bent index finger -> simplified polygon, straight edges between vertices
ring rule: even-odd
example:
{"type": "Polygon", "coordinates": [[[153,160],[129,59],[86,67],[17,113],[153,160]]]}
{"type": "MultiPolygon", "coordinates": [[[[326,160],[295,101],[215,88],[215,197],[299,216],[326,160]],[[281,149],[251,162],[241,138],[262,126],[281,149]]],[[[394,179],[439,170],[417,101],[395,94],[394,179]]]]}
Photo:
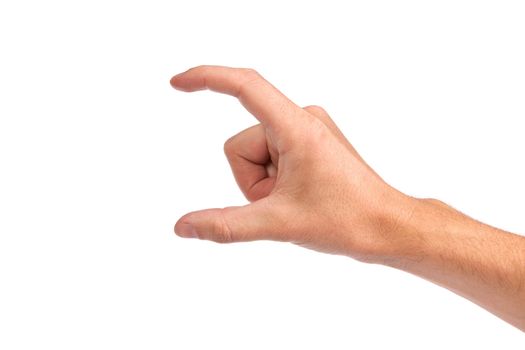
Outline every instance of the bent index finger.
{"type": "Polygon", "coordinates": [[[219,66],[199,66],[190,69],[173,77],[170,82],[173,87],[179,90],[190,92],[207,89],[214,91],[231,95],[237,97],[247,110],[257,118],[262,123],[273,128],[280,128],[287,125],[291,125],[293,121],[303,110],[291,101],[283,94],[254,70],[243,68],[234,68],[219,66]]]}

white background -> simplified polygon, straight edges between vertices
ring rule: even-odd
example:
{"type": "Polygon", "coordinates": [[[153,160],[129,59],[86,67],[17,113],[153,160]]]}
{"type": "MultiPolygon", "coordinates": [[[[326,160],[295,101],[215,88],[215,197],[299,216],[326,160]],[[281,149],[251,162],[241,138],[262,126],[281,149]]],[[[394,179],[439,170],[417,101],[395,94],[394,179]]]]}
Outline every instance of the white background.
{"type": "Polygon", "coordinates": [[[522,1],[453,1],[254,2],[244,1],[1,1],[0,6],[0,349],[317,349],[444,348],[524,349],[524,334],[456,295],[403,272],[379,266],[362,264],[345,257],[324,255],[286,244],[263,242],[228,245],[181,239],[173,234],[173,224],[185,211],[245,203],[232,177],[222,150],[223,140],[256,122],[233,98],[205,92],[186,94],[170,89],[169,77],[199,63],[254,67],[300,105],[317,104],[325,107],[363,156],[388,182],[410,195],[439,198],[480,220],[516,232],[525,232],[524,134],[525,100],[525,8],[522,1]]]}

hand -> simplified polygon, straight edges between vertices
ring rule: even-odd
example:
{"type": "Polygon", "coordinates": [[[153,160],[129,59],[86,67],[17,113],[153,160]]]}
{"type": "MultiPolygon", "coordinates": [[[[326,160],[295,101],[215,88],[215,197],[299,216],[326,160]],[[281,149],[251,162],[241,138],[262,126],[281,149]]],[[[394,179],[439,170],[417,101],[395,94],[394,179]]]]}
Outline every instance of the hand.
{"type": "Polygon", "coordinates": [[[525,238],[478,222],[433,199],[416,199],[402,194],[385,183],[362,159],[322,108],[314,106],[299,108],[253,70],[211,66],[200,66],[173,77],[170,83],[177,89],[190,92],[206,88],[235,96],[261,122],[225,142],[225,151],[238,184],[250,203],[245,206],[203,210],[186,214],[176,223],[175,230],[181,237],[195,237],[223,243],[264,239],[292,242],[299,245],[325,252],[346,255],[365,262],[381,263],[410,272],[444,287],[478,304],[498,316],[525,331],[525,238]]]}
{"type": "Polygon", "coordinates": [[[175,89],[190,92],[206,89],[235,96],[261,122],[225,141],[224,149],[239,187],[251,203],[247,205],[197,211],[185,215],[176,223],[175,232],[182,237],[194,237],[223,243],[266,239],[290,242],[320,251],[347,255],[361,260],[372,261],[376,258],[393,256],[401,246],[410,243],[397,228],[402,220],[408,220],[416,200],[404,195],[387,185],[363,160],[324,110],[316,106],[300,108],[253,70],[201,65],[173,77],[170,82],[175,89]]]}

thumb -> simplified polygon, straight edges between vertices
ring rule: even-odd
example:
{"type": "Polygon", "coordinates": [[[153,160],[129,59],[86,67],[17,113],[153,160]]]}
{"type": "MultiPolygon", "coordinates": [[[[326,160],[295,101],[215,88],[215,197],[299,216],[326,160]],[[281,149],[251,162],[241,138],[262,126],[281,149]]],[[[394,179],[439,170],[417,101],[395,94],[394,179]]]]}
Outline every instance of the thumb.
{"type": "Polygon", "coordinates": [[[267,239],[274,240],[283,240],[279,236],[277,228],[282,227],[277,222],[275,210],[270,210],[263,200],[259,200],[250,204],[243,206],[209,209],[202,210],[189,213],[181,217],[175,225],[175,232],[180,236],[186,238],[197,238],[211,240],[220,243],[226,243],[267,239]]]}

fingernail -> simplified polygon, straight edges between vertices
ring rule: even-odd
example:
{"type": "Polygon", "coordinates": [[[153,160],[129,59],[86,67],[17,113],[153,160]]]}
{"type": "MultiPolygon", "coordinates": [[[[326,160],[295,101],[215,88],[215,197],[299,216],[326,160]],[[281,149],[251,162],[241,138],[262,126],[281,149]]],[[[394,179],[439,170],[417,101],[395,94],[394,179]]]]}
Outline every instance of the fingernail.
{"type": "Polygon", "coordinates": [[[195,228],[190,224],[186,223],[182,223],[179,227],[177,231],[178,235],[185,238],[196,238],[197,236],[197,234],[195,228]]]}

